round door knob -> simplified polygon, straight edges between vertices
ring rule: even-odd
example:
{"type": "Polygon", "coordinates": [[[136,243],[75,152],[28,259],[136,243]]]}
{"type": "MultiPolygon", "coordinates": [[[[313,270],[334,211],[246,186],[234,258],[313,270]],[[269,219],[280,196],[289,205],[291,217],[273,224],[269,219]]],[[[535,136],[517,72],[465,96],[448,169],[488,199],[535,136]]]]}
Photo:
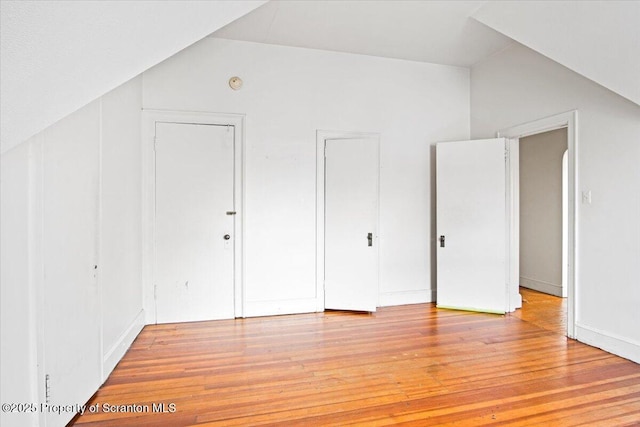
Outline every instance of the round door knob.
{"type": "Polygon", "coordinates": [[[230,240],[231,236],[229,234],[225,234],[224,236],[224,240],[230,240]]]}

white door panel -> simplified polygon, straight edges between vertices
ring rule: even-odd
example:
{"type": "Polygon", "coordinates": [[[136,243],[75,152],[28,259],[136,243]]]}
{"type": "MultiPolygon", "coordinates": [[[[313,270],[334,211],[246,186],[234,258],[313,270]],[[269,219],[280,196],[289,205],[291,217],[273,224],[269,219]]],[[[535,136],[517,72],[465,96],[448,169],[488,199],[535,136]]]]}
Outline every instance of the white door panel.
{"type": "Polygon", "coordinates": [[[500,138],[485,140],[437,143],[437,307],[504,313],[508,304],[507,292],[506,259],[505,139],[500,138]],[[442,241],[444,235],[444,248],[442,241]]]}
{"type": "Polygon", "coordinates": [[[156,319],[158,323],[208,320],[234,317],[234,216],[226,213],[234,210],[234,127],[226,126],[158,122],[156,126],[156,213],[155,226],[156,248],[155,288],[156,319]]]}
{"type": "MultiPolygon", "coordinates": [[[[99,179],[99,144],[97,104],[92,104],[46,131],[43,147],[42,251],[43,271],[43,313],[44,371],[49,377],[48,403],[52,405],[66,405],[86,402],[101,384],[100,312],[97,276],[98,272],[97,251],[99,179]]],[[[42,410],[48,426],[64,425],[73,417],[73,413],[42,410]]]]}
{"type": "Polygon", "coordinates": [[[376,310],[378,290],[378,252],[377,237],[378,215],[378,140],[371,138],[361,139],[327,139],[325,149],[326,156],[325,165],[325,308],[332,309],[367,311],[372,312],[376,310]]]}

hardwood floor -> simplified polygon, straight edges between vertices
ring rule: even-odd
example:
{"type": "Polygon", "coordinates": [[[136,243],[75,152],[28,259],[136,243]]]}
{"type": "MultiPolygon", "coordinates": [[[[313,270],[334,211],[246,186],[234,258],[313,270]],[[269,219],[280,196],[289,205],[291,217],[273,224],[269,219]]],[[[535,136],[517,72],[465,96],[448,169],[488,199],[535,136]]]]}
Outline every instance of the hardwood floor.
{"type": "Polygon", "coordinates": [[[520,291],[523,301],[523,308],[510,314],[545,329],[556,332],[566,336],[567,324],[567,307],[566,298],[562,298],[538,292],[525,288],[520,287],[520,291]]]}
{"type": "Polygon", "coordinates": [[[337,312],[192,323],[146,326],[104,385],[88,404],[101,409],[96,413],[87,413],[74,421],[76,426],[232,426],[285,425],[318,426],[455,425],[466,426],[489,425],[615,426],[640,425],[640,365],[564,337],[547,317],[541,321],[533,312],[549,312],[554,305],[538,295],[525,295],[526,304],[520,313],[504,316],[435,309],[433,303],[383,308],[371,315],[337,312]],[[133,405],[148,412],[135,413],[131,407],[121,407],[128,412],[104,412],[104,405],[133,405]],[[166,413],[152,411],[162,404],[166,413]]]}

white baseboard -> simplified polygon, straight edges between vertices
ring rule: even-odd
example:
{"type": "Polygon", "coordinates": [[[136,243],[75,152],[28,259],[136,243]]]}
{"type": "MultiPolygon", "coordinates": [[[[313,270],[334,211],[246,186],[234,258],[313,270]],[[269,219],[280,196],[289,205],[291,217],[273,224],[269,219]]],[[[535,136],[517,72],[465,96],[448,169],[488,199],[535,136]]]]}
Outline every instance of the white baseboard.
{"type": "Polygon", "coordinates": [[[435,291],[430,289],[424,290],[392,292],[379,293],[379,307],[413,304],[427,303],[435,301],[435,291]]]}
{"type": "Polygon", "coordinates": [[[243,306],[244,313],[244,317],[253,317],[274,315],[295,314],[318,312],[318,302],[316,298],[310,298],[308,299],[282,300],[274,301],[246,301],[243,306]]]}
{"type": "Polygon", "coordinates": [[[537,291],[557,296],[562,297],[562,286],[560,285],[535,279],[520,276],[520,286],[521,286],[537,291]]]}
{"type": "Polygon", "coordinates": [[[145,325],[145,315],[144,310],[141,310],[129,327],[119,336],[115,343],[106,353],[103,358],[103,372],[102,381],[104,382],[124,355],[140,332],[145,325]]]}
{"type": "Polygon", "coordinates": [[[630,360],[636,363],[640,363],[640,343],[634,341],[629,339],[612,334],[581,324],[576,324],[576,339],[582,342],[630,360]]]}

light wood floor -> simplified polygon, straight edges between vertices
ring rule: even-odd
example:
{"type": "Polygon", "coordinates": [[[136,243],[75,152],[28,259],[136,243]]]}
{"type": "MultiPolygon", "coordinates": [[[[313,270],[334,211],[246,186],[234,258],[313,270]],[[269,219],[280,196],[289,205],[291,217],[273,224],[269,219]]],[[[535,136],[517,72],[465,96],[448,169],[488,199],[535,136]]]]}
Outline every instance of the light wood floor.
{"type": "Polygon", "coordinates": [[[503,316],[436,309],[433,304],[427,304],[382,308],[373,315],[338,312],[151,326],[145,327],[117,368],[88,404],[133,405],[149,408],[150,413],[90,413],[76,419],[75,425],[124,426],[185,426],[190,425],[227,426],[285,425],[318,426],[450,425],[469,426],[483,425],[608,426],[640,425],[640,365],[569,339],[556,331],[562,330],[562,300],[525,291],[523,309],[511,315],[503,316]],[[164,404],[168,412],[174,403],[175,413],[153,413],[153,404],[164,404]],[[555,323],[548,314],[556,312],[555,323]]]}

